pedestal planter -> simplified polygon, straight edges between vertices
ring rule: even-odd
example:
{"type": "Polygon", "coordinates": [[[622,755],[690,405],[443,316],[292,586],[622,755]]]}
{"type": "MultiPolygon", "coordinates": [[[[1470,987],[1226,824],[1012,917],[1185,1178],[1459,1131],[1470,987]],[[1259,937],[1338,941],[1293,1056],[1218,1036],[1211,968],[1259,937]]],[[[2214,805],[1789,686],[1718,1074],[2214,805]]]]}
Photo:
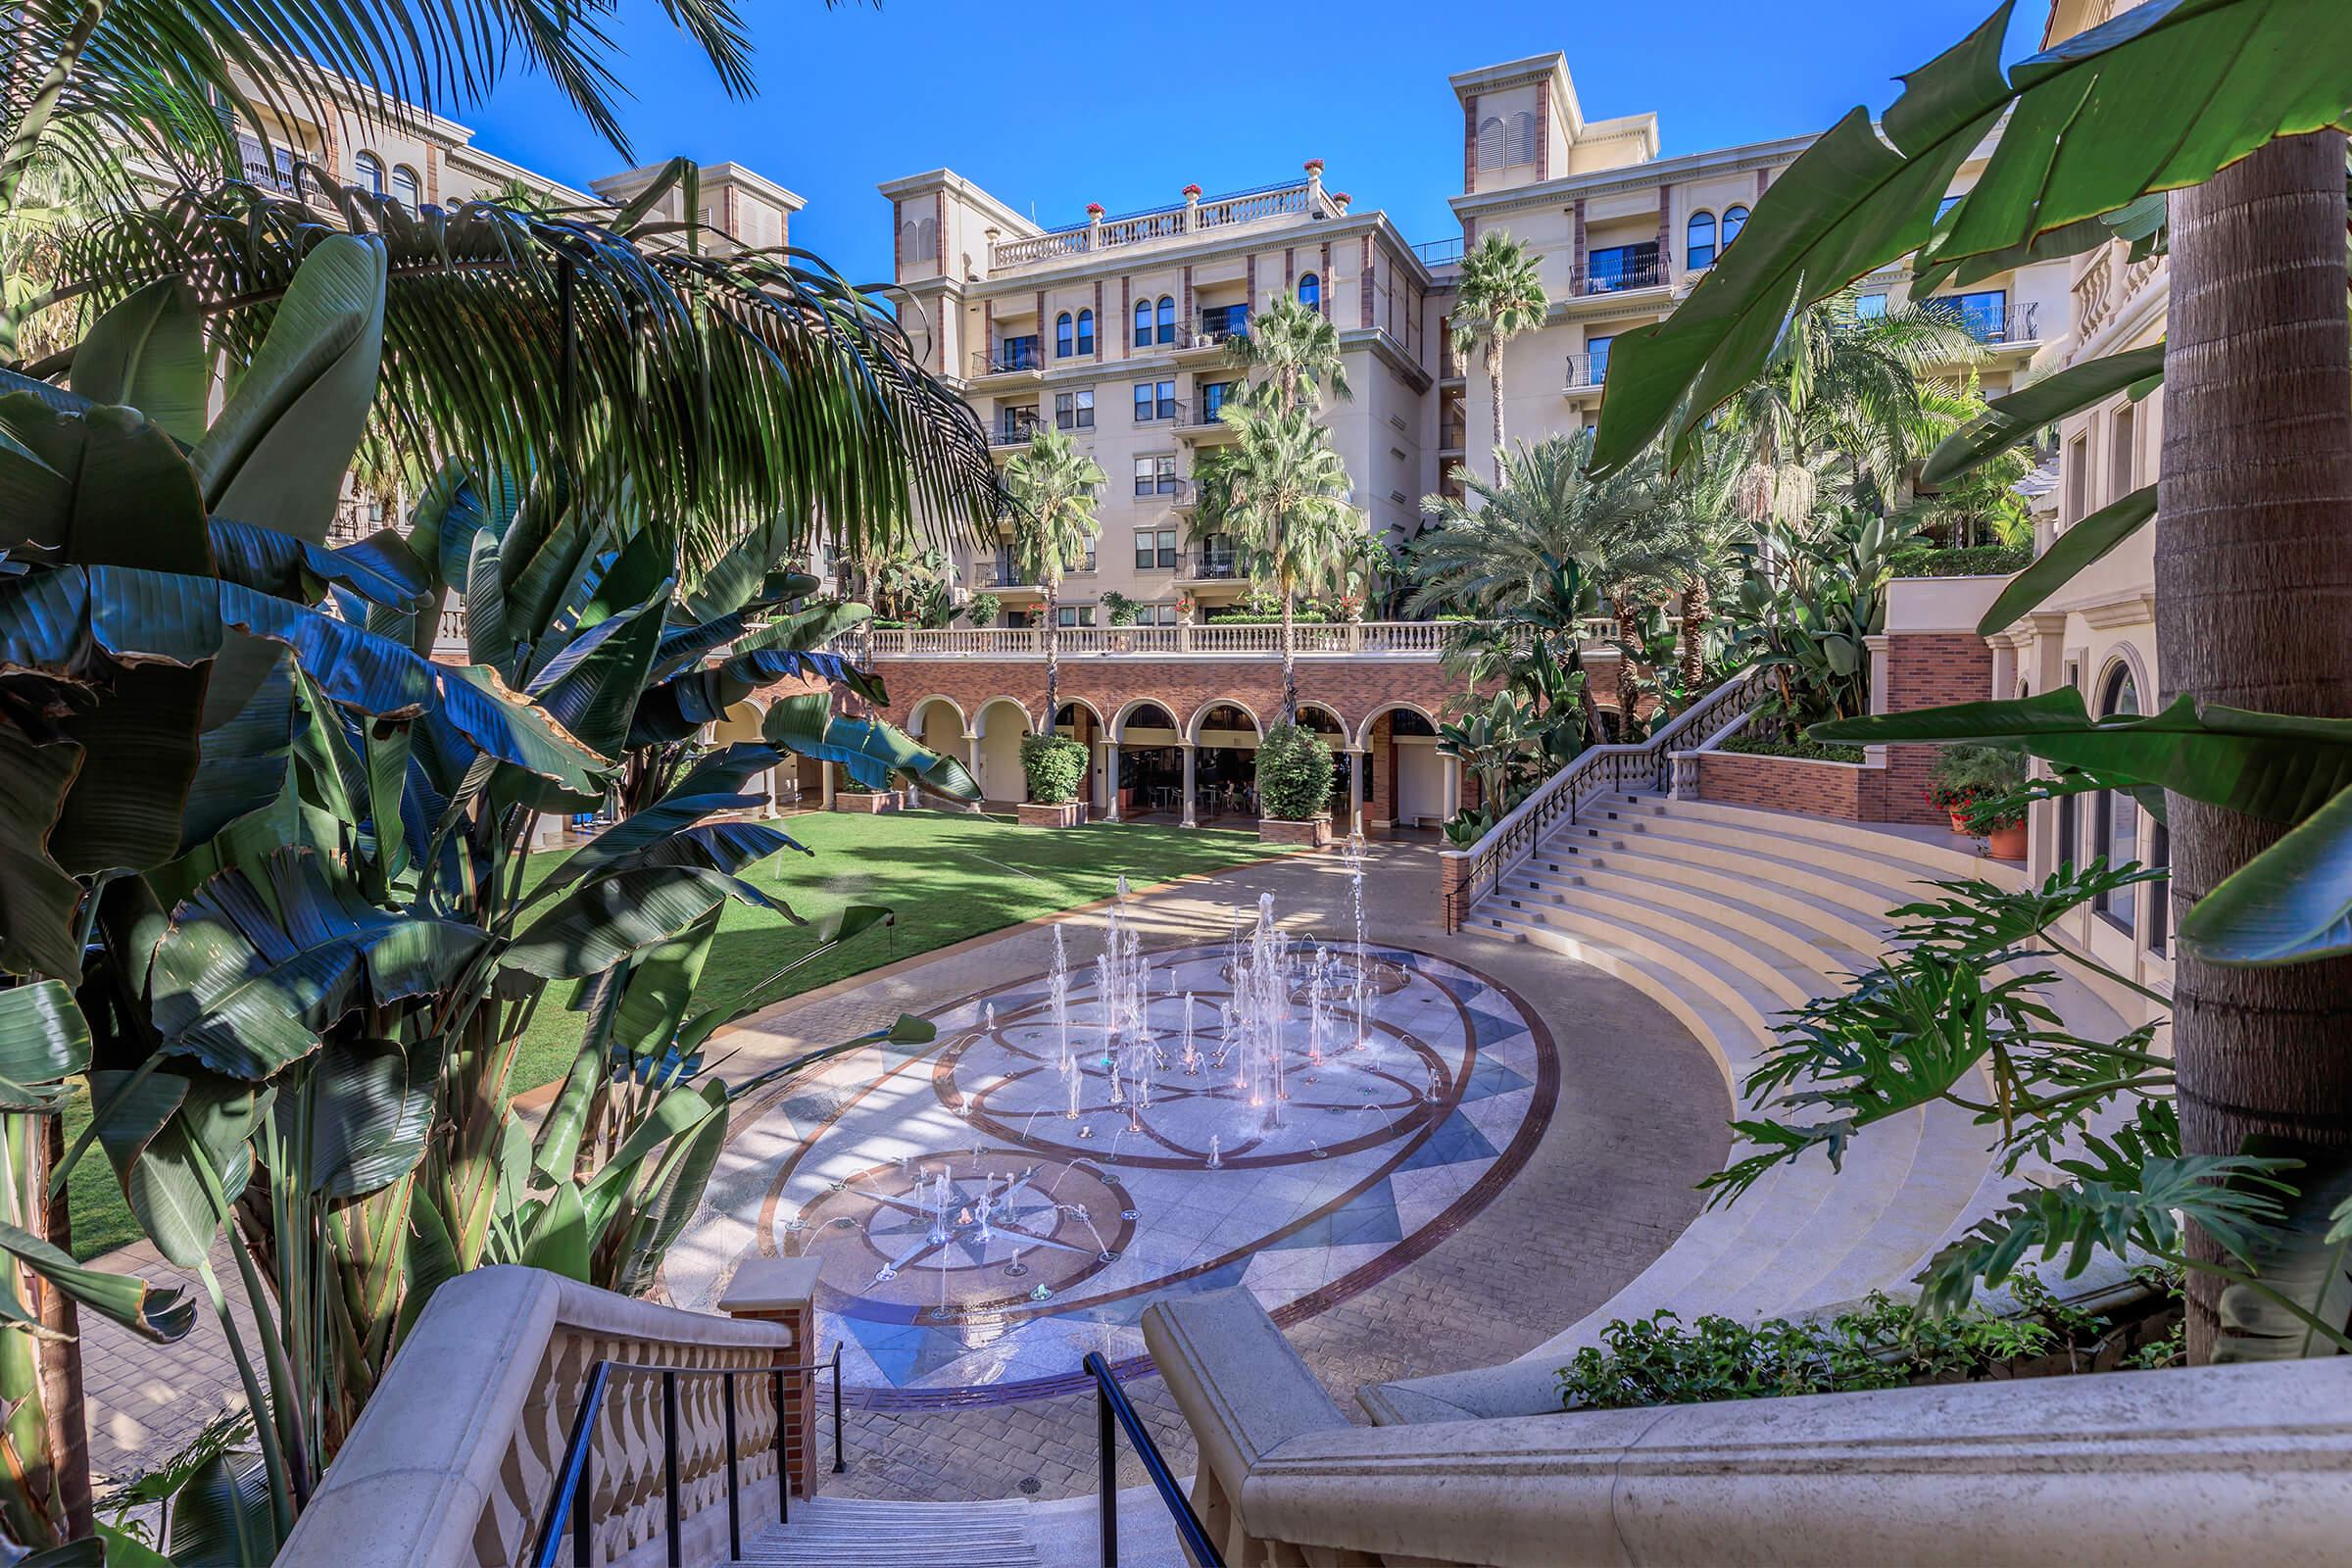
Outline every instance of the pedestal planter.
{"type": "Polygon", "coordinates": [[[1016,806],[1016,818],[1023,825],[1053,828],[1066,828],[1084,825],[1088,819],[1087,804],[1083,800],[1057,804],[1022,803],[1016,806]]]}
{"type": "Polygon", "coordinates": [[[1260,842],[1319,849],[1326,847],[1332,842],[1331,818],[1326,814],[1311,818],[1297,820],[1260,817],[1260,842]]]}
{"type": "Polygon", "coordinates": [[[836,792],[831,808],[834,811],[858,814],[896,814],[902,808],[901,798],[896,793],[858,793],[836,792]]]}

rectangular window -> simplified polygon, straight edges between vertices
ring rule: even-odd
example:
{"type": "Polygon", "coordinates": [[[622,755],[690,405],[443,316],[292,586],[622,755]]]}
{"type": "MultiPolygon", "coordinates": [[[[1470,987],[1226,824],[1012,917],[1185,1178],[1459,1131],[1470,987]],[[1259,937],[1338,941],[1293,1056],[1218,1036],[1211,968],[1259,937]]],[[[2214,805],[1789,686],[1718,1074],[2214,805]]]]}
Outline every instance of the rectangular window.
{"type": "Polygon", "coordinates": [[[2079,522],[2087,513],[2087,478],[2088,459],[2087,436],[2078,435],[2069,443],[2064,464],[2065,483],[2065,501],[2061,520],[2066,526],[2079,522]]]}
{"type": "Polygon", "coordinates": [[[1136,458],[1133,465],[1133,494],[1139,497],[1173,494],[1177,487],[1176,459],[1172,455],[1136,458]]]}
{"type": "Polygon", "coordinates": [[[1953,321],[1982,343],[1999,343],[2007,340],[2006,290],[1985,290],[1963,294],[1937,297],[1925,303],[1928,309],[1953,321]]]}
{"type": "Polygon", "coordinates": [[[2109,505],[2128,495],[2136,487],[2135,409],[2128,403],[2117,410],[2112,423],[2109,505]]]}
{"type": "Polygon", "coordinates": [[[1177,530],[1169,529],[1139,529],[1134,531],[1134,556],[1136,570],[1172,569],[1177,564],[1177,530]]]}
{"type": "MultiPolygon", "coordinates": [[[[2170,877],[2147,885],[2148,905],[2144,926],[2147,949],[2161,956],[2169,952],[2170,877]]],[[[2150,850],[2147,863],[2151,868],[2170,871],[2169,829],[2165,823],[2156,820],[2150,826],[2150,850]]]]}
{"type": "Polygon", "coordinates": [[[1055,394],[1055,421],[1057,429],[1064,431],[1090,430],[1095,427],[1094,403],[1095,393],[1091,389],[1055,394]]]}
{"type": "Polygon", "coordinates": [[[1203,422],[1213,422],[1217,420],[1224,403],[1238,386],[1238,382],[1228,381],[1202,385],[1200,389],[1201,416],[1203,422]]]}
{"type": "Polygon", "coordinates": [[[1063,628],[1095,626],[1096,621],[1096,607],[1091,605],[1079,606],[1057,606],[1056,616],[1057,624],[1063,628]]]}
{"type": "Polygon", "coordinates": [[[1864,294],[1857,297],[1855,307],[1857,318],[1866,320],[1883,318],[1887,315],[1888,297],[1885,292],[1864,294]]]}
{"type": "Polygon", "coordinates": [[[1610,348],[1613,341],[1613,335],[1594,338],[1588,338],[1587,346],[1588,358],[1588,384],[1596,386],[1605,383],[1610,348]]]}
{"type": "Polygon", "coordinates": [[[1000,345],[995,368],[1002,370],[1033,370],[1039,368],[1041,364],[1039,336],[1031,335],[1004,338],[1000,345]]]}
{"type": "Polygon", "coordinates": [[[1652,241],[1595,249],[1587,254],[1585,293],[1604,293],[1655,285],[1664,281],[1657,243],[1652,241]]]}
{"type": "Polygon", "coordinates": [[[1134,423],[1171,419],[1176,416],[1175,383],[1172,379],[1163,381],[1135,383],[1132,387],[1134,423]]]}

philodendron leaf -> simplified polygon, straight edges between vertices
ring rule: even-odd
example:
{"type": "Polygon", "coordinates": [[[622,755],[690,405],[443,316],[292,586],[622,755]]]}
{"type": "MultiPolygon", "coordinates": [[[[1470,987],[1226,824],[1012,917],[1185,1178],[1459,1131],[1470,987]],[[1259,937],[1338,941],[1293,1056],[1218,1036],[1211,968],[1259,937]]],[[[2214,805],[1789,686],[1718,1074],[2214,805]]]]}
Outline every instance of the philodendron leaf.
{"type": "Polygon", "coordinates": [[[2008,583],[1979,622],[1979,633],[1989,638],[2039,605],[2080,572],[2117,548],[2155,515],[2159,489],[2152,483],[2082,518],[2056,537],[2051,546],[2008,583]]]}
{"type": "Polygon", "coordinates": [[[2183,954],[2206,962],[2235,965],[2273,965],[2307,962],[2352,954],[2352,790],[2346,790],[2223,881],[2184,916],[2179,934],[2183,954]]]}
{"type": "Polygon", "coordinates": [[[1946,485],[2038,430],[2162,373],[2164,346],[2161,342],[2076,365],[2018,391],[1988,401],[1985,410],[1941,442],[1923,465],[1918,483],[1934,487],[1946,485]]]}
{"type": "Polygon", "coordinates": [[[2297,823],[2352,784],[2352,720],[2315,718],[2200,705],[2185,694],[2155,715],[2091,719],[2080,690],[2064,687],[2024,700],[1965,704],[1831,721],[1806,731],[1814,740],[1876,744],[1930,742],[2010,743],[2050,761],[2162,788],[2194,800],[2278,822],[2297,823]]]}

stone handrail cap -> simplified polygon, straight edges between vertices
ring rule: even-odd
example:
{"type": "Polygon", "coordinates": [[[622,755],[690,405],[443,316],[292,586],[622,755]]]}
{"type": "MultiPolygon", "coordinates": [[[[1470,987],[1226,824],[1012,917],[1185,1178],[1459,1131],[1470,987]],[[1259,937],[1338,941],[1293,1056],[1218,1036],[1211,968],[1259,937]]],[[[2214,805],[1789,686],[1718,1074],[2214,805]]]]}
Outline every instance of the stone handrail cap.
{"type": "Polygon", "coordinates": [[[822,1263],[817,1256],[775,1257],[756,1255],[741,1259],[717,1305],[721,1312],[731,1313],[785,1310],[809,1305],[822,1263]]]}

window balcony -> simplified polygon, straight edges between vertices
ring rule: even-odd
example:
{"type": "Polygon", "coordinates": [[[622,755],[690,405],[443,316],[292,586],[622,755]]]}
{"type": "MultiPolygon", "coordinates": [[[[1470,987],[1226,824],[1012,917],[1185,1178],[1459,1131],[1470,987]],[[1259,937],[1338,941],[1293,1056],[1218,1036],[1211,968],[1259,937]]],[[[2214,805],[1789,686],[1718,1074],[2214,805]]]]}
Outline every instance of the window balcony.
{"type": "Polygon", "coordinates": [[[1193,506],[1196,498],[1193,484],[1189,479],[1181,477],[1162,477],[1148,483],[1138,479],[1133,492],[1135,501],[1145,504],[1159,503],[1182,509],[1193,506]]]}
{"type": "Polygon", "coordinates": [[[1573,354],[1566,356],[1564,391],[1570,396],[1597,394],[1604,387],[1610,355],[1604,354],[1573,354]]]}
{"type": "Polygon", "coordinates": [[[289,196],[299,196],[300,192],[294,165],[298,156],[309,160],[312,155],[282,146],[266,148],[259,137],[239,131],[236,140],[246,178],[251,182],[289,196]]]}
{"type": "Polygon", "coordinates": [[[1246,577],[1247,571],[1238,552],[1229,548],[1199,548],[1185,552],[1179,565],[1180,581],[1224,582],[1237,581],[1246,577]]]}
{"type": "Polygon", "coordinates": [[[1001,413],[997,421],[990,429],[990,444],[993,449],[1013,449],[1027,446],[1043,422],[1036,408],[1001,413]]]}
{"type": "Polygon", "coordinates": [[[973,355],[971,375],[975,378],[988,376],[1020,373],[1034,374],[1043,371],[1044,360],[1039,339],[1032,337],[1005,340],[992,349],[977,352],[973,355]]]}
{"type": "Polygon", "coordinates": [[[1185,400],[1155,400],[1151,406],[1136,405],[1132,422],[1138,425],[1163,423],[1180,425],[1189,421],[1190,406],[1185,400]]]}
{"type": "Polygon", "coordinates": [[[1618,265],[1591,266],[1577,270],[1572,282],[1573,293],[1582,296],[1606,295],[1666,286],[1669,280],[1668,270],[1662,259],[1650,259],[1618,265]]]}

